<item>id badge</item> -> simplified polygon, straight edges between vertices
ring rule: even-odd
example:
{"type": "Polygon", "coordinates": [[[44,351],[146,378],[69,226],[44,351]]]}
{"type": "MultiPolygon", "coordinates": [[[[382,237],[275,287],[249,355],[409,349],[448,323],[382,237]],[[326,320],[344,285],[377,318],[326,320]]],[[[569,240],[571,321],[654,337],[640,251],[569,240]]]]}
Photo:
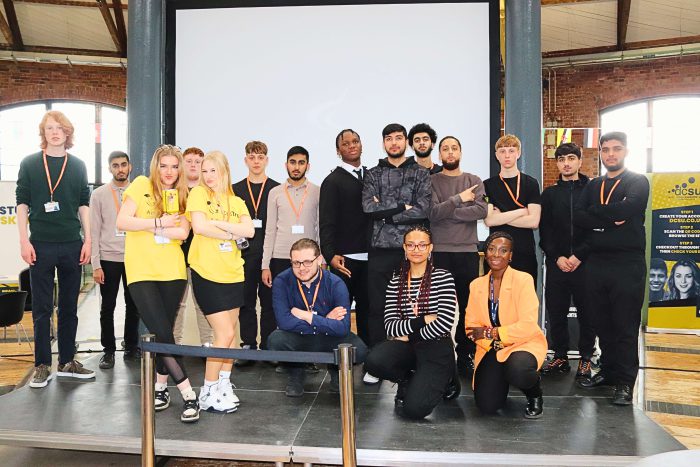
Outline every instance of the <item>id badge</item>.
{"type": "Polygon", "coordinates": [[[45,212],[49,213],[50,212],[57,212],[60,210],[59,203],[56,201],[51,201],[44,204],[45,210],[45,212]]]}
{"type": "Polygon", "coordinates": [[[125,237],[126,233],[125,231],[120,231],[122,230],[115,229],[115,236],[118,237],[125,237]]]}
{"type": "Polygon", "coordinates": [[[169,244],[171,240],[167,237],[159,235],[154,235],[155,243],[158,244],[169,244]]]}
{"type": "Polygon", "coordinates": [[[304,226],[302,225],[292,225],[292,226],[291,230],[292,234],[304,234],[304,226]]]}
{"type": "Polygon", "coordinates": [[[254,228],[262,228],[262,220],[260,219],[253,219],[253,224],[254,228]]]}
{"type": "Polygon", "coordinates": [[[232,252],[233,250],[233,246],[231,242],[229,241],[223,241],[219,243],[219,251],[222,252],[232,252]]]}

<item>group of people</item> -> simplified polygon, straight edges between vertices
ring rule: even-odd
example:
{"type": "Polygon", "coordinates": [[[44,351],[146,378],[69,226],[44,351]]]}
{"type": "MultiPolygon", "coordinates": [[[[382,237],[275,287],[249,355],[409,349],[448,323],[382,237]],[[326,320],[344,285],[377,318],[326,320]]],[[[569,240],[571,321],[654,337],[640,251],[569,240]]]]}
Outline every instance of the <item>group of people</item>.
{"type": "Polygon", "coordinates": [[[669,273],[667,263],[663,259],[656,257],[652,257],[650,261],[649,272],[649,302],[651,303],[663,301],[697,299],[700,295],[700,269],[695,262],[688,260],[679,260],[674,263],[669,273]]]}
{"type": "MultiPolygon", "coordinates": [[[[66,151],[72,146],[73,126],[61,112],[49,111],[40,124],[42,151],[23,160],[16,189],[22,258],[30,264],[35,328],[35,370],[30,387],[45,387],[52,375],[49,333],[54,268],[59,279],[58,376],[94,379],[95,373],[74,360],[80,266],[92,260],[95,281],[100,285],[103,356],[99,365],[106,371],[115,365],[114,309],[120,282],[126,283],[125,359],[138,359],[138,320],[163,343],[181,343],[183,314],[188,288],[192,288],[202,344],[232,349],[239,322],[242,348],[293,351],[329,351],[345,342],[356,347],[356,362],[364,362],[364,384],[377,384],[384,379],[397,383],[395,410],[404,417],[420,419],[430,414],[440,401],[460,395],[459,375],[471,373],[476,405],[485,413],[494,413],[505,404],[509,386],[520,388],[527,397],[526,418],[538,418],[544,409],[539,374],[569,371],[566,319],[572,295],[582,324],[577,382],[583,387],[615,384],[614,403],[629,405],[638,367],[636,346],[645,279],[643,222],[648,186],[646,179],[625,169],[626,135],[610,133],[600,139],[600,156],[608,174],[591,181],[579,173],[582,151],[571,143],[556,149],[560,181],[540,194],[537,180],[517,170],[521,142],[513,135],[502,136],[494,146],[501,173],[484,181],[459,169],[463,150],[456,136],[444,136],[438,144],[436,131],[423,122],[407,130],[396,122],[382,129],[386,157],[370,170],[363,166],[361,136],[352,129],[341,130],[334,141],[340,162],[319,187],[308,180],[309,151],[294,145],[286,154],[287,179],[281,183],[267,177],[268,151],[264,142],[252,141],[245,146],[246,177],[233,185],[227,157],[222,152],[162,145],[153,154],[148,175],[129,180],[129,155],[116,151],[107,158],[113,179],[89,195],[85,165],[66,151]],[[555,357],[546,363],[547,341],[538,323],[537,266],[534,230],[539,228],[547,262],[546,297],[554,343],[555,357]],[[480,276],[477,223],[482,218],[491,231],[484,248],[486,274],[480,276]],[[596,334],[603,352],[601,372],[593,375],[590,362],[596,334]],[[357,335],[350,331],[351,303],[355,303],[357,335]],[[437,144],[442,166],[432,162],[431,154],[437,144]],[[417,157],[405,156],[409,144],[417,157]]],[[[241,405],[230,380],[232,367],[251,366],[254,360],[207,359],[204,380],[197,397],[180,356],[158,354],[155,393],[155,410],[169,408],[168,376],[175,382],[183,401],[182,422],[198,421],[200,410],[229,414],[241,405]]],[[[303,396],[305,375],[314,365],[281,364],[288,376],[286,395],[303,396]]],[[[338,388],[337,368],[329,368],[332,391],[338,388]]]]}

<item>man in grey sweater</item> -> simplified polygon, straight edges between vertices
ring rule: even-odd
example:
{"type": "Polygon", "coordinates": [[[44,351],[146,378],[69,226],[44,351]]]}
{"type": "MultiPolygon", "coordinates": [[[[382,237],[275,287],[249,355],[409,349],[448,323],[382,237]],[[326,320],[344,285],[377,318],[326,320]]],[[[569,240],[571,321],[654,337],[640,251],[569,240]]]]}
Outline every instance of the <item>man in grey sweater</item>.
{"type": "Polygon", "coordinates": [[[465,335],[464,313],[469,296],[469,285],[479,274],[479,265],[477,227],[477,221],[486,217],[488,204],[484,201],[484,188],[481,180],[478,176],[460,171],[461,145],[458,139],[452,136],[445,136],[440,142],[438,147],[443,167],[442,172],[431,175],[432,197],[430,217],[431,228],[434,246],[433,255],[435,267],[448,270],[455,279],[458,303],[458,321],[455,337],[459,371],[463,374],[473,369],[474,344],[465,335]]]}

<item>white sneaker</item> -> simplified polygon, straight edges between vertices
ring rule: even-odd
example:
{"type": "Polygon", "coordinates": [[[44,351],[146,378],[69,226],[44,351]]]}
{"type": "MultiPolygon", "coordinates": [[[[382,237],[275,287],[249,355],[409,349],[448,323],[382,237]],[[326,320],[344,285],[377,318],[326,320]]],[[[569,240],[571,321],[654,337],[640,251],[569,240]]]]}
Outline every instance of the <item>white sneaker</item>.
{"type": "Polygon", "coordinates": [[[221,413],[231,413],[237,410],[237,406],[228,399],[224,398],[218,389],[218,384],[210,386],[202,386],[199,397],[199,405],[201,409],[208,412],[221,413]]]}
{"type": "Polygon", "coordinates": [[[236,395],[233,390],[233,385],[229,379],[220,379],[218,383],[218,390],[221,395],[226,399],[230,401],[237,408],[240,404],[240,400],[236,395]]]}
{"type": "Polygon", "coordinates": [[[364,375],[363,379],[363,383],[367,385],[373,385],[378,384],[381,380],[367,372],[364,375]]]}

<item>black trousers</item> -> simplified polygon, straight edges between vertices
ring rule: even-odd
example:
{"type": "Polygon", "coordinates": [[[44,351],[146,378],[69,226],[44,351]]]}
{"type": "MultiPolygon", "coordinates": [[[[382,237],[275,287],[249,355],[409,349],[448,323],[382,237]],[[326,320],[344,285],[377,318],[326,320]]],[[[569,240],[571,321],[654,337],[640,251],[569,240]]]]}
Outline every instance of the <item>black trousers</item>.
{"type": "Polygon", "coordinates": [[[138,330],[140,315],[127,286],[124,262],[116,262],[101,260],[101,265],[104,275],[104,284],[99,285],[102,302],[100,311],[101,343],[105,353],[114,353],[116,349],[116,342],[114,327],[114,314],[120,283],[122,283],[124,288],[125,310],[124,337],[126,351],[138,348],[139,336],[138,330]]]}
{"type": "MultiPolygon", "coordinates": [[[[173,328],[175,320],[184,291],[187,284],[187,280],[175,280],[171,281],[145,281],[135,282],[129,285],[130,292],[140,312],[142,320],[150,332],[155,334],[156,342],[174,344],[173,328]]],[[[156,370],[158,374],[171,376],[177,385],[188,378],[182,362],[182,357],[158,353],[156,357],[156,370]]]]}
{"type": "Polygon", "coordinates": [[[367,344],[371,347],[387,339],[384,324],[384,312],[387,287],[395,272],[399,270],[401,263],[404,258],[403,250],[375,249],[369,252],[368,271],[368,291],[369,307],[368,318],[369,340],[367,344]]]}
{"type": "Polygon", "coordinates": [[[497,360],[495,351],[491,349],[486,354],[477,367],[474,379],[474,392],[475,404],[483,413],[492,414],[505,405],[510,384],[520,389],[527,395],[534,387],[539,391],[539,378],[536,357],[527,351],[515,351],[502,363],[497,360]]]}
{"type": "Polygon", "coordinates": [[[248,345],[252,349],[257,349],[258,321],[256,306],[257,300],[260,299],[260,332],[261,338],[260,349],[267,349],[267,338],[276,327],[276,323],[272,306],[272,298],[271,289],[262,283],[261,276],[261,270],[262,254],[245,256],[244,271],[244,304],[241,308],[239,316],[240,325],[241,345],[248,345]]]}
{"type": "Polygon", "coordinates": [[[593,312],[594,327],[599,339],[601,351],[601,369],[607,380],[613,384],[626,384],[631,386],[635,384],[639,367],[638,342],[642,308],[646,284],[646,264],[643,256],[612,255],[610,256],[590,255],[586,269],[587,298],[587,308],[593,312]]]}
{"type": "Polygon", "coordinates": [[[270,267],[272,278],[273,279],[282,272],[291,267],[291,260],[289,259],[272,258],[270,261],[270,267]]]}
{"type": "Polygon", "coordinates": [[[474,355],[475,350],[475,344],[467,338],[465,328],[465,312],[469,297],[469,286],[471,282],[479,276],[479,257],[478,252],[433,252],[434,267],[448,270],[454,278],[458,304],[457,316],[458,322],[455,334],[456,351],[460,364],[468,354],[474,355]]]}
{"type": "Polygon", "coordinates": [[[568,325],[568,315],[572,297],[577,310],[577,319],[579,326],[579,334],[578,349],[582,358],[590,360],[594,352],[595,332],[589,310],[586,306],[586,298],[587,292],[585,271],[587,263],[583,263],[573,272],[563,272],[557,265],[555,261],[548,259],[545,292],[546,310],[550,326],[552,345],[556,357],[565,358],[569,349],[570,339],[568,325]]]}
{"type": "Polygon", "coordinates": [[[351,271],[351,277],[349,278],[344,274],[332,268],[332,272],[340,277],[344,282],[349,292],[351,303],[354,299],[356,305],[355,311],[357,331],[358,336],[365,342],[369,342],[369,328],[368,315],[369,309],[368,286],[368,261],[361,261],[345,257],[345,267],[351,271]]]}
{"type": "Polygon", "coordinates": [[[455,362],[453,345],[450,337],[437,340],[422,340],[414,343],[397,340],[386,340],[378,344],[370,351],[365,363],[365,368],[371,374],[379,378],[397,382],[407,382],[404,400],[404,408],[403,412],[408,418],[421,419],[429,415],[442,399],[447,385],[455,375],[455,362]]]}

